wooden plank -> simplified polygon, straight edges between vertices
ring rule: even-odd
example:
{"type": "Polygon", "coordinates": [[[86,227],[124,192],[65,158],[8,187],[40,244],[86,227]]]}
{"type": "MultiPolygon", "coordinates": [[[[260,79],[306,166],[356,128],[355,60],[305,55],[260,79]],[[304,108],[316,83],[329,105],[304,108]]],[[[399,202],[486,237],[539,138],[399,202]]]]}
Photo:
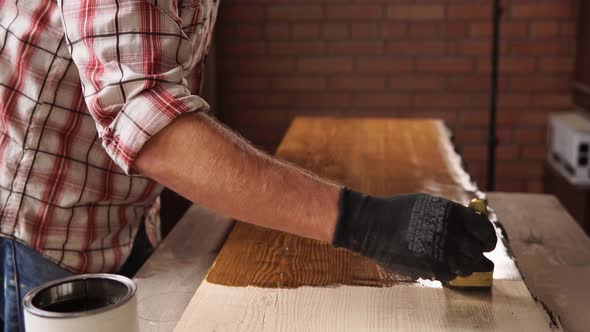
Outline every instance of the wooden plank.
{"type": "Polygon", "coordinates": [[[590,324],[590,315],[586,314],[590,305],[590,239],[560,204],[556,197],[549,195],[491,193],[488,200],[495,208],[509,237],[510,246],[516,257],[519,268],[530,291],[558,315],[565,329],[569,331],[587,331],[590,324]]]}
{"type": "MultiPolygon", "coordinates": [[[[528,292],[502,242],[489,257],[496,263],[494,288],[489,292],[467,293],[442,288],[439,282],[426,281],[414,283],[399,278],[398,274],[386,272],[364,259],[345,251],[332,249],[329,245],[240,224],[233,231],[204,282],[199,288],[177,327],[176,331],[190,331],[195,329],[230,330],[237,328],[248,330],[296,330],[305,326],[305,320],[293,318],[301,316],[313,322],[327,321],[316,326],[320,329],[338,326],[342,330],[376,327],[405,329],[452,330],[549,330],[560,326],[550,324],[546,312],[540,310],[528,292]],[[353,288],[341,285],[361,285],[353,288]],[[380,289],[368,286],[388,286],[380,289]]],[[[362,191],[386,195],[404,192],[422,191],[447,197],[464,203],[476,193],[449,141],[446,130],[440,121],[423,120],[302,118],[294,122],[278,152],[279,156],[362,191]]]]}

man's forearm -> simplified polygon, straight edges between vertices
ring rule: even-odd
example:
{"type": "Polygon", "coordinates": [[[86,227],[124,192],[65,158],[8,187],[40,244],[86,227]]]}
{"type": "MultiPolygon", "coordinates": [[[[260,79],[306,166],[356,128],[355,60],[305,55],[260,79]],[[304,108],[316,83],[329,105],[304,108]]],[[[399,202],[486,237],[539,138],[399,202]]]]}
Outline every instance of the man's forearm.
{"type": "Polygon", "coordinates": [[[136,168],[144,174],[193,201],[228,216],[258,225],[328,242],[332,241],[337,216],[340,187],[293,166],[273,158],[259,151],[235,134],[222,126],[203,113],[191,113],[180,117],[156,136],[149,140],[140,153],[135,163],[136,168]]]}

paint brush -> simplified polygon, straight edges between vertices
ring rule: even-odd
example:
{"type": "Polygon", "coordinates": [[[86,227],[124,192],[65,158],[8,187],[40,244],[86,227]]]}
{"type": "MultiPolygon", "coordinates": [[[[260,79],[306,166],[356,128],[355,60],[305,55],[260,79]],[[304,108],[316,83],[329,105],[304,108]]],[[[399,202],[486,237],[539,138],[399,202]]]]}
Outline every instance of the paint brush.
{"type": "MultiPolygon", "coordinates": [[[[493,280],[494,263],[485,257],[484,258],[472,274],[466,277],[462,277],[458,276],[444,285],[455,288],[468,289],[474,289],[491,288],[493,280]]],[[[488,215],[488,210],[485,201],[476,198],[469,203],[468,207],[487,217],[488,215]]]]}

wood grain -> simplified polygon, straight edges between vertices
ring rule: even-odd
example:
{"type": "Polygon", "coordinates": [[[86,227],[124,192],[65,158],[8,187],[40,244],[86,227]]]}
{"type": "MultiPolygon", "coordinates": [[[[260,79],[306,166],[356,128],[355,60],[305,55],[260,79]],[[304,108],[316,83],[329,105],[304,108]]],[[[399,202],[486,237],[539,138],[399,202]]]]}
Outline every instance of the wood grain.
{"type": "Polygon", "coordinates": [[[411,287],[400,285],[383,288],[350,286],[330,287],[302,287],[294,289],[285,289],[250,287],[231,287],[203,282],[175,330],[179,332],[190,331],[330,331],[338,332],[351,331],[514,331],[552,331],[544,315],[533,302],[525,285],[521,281],[501,280],[496,282],[492,292],[463,292],[437,287],[411,287]]]}
{"type": "MultiPolygon", "coordinates": [[[[351,188],[376,195],[389,195],[412,192],[425,192],[465,203],[473,194],[464,174],[458,174],[448,159],[451,154],[447,130],[439,120],[305,118],[298,118],[293,123],[277,152],[277,156],[325,177],[345,184],[351,188]]],[[[387,272],[366,258],[354,254],[348,250],[336,249],[328,244],[246,224],[239,223],[233,230],[206,279],[212,283],[235,286],[283,287],[347,285],[388,286],[411,282],[406,278],[393,272],[387,272]]]]}
{"type": "Polygon", "coordinates": [[[249,286],[287,288],[297,287],[305,285],[322,286],[329,286],[342,284],[372,286],[389,286],[411,281],[404,277],[384,270],[365,257],[353,254],[349,251],[342,249],[335,249],[328,244],[246,224],[237,224],[227,240],[214,265],[207,276],[208,281],[214,283],[233,286],[249,286]]]}

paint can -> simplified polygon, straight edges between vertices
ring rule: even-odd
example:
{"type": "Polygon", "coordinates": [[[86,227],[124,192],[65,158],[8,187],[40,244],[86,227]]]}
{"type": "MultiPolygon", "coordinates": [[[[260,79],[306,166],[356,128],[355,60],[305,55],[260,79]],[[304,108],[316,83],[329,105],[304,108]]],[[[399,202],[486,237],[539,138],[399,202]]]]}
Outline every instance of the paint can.
{"type": "Polygon", "coordinates": [[[93,332],[104,331],[115,332],[119,331],[132,332],[138,332],[138,325],[136,285],[132,280],[123,276],[112,274],[84,274],[56,280],[46,283],[28,292],[23,301],[25,327],[27,332],[51,332],[76,331],[93,332]]]}

